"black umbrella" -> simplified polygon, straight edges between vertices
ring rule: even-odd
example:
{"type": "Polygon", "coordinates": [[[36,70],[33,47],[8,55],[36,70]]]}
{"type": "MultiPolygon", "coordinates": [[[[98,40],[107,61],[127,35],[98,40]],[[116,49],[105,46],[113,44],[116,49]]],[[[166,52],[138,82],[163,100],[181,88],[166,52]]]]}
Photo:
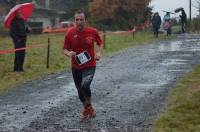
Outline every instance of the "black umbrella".
{"type": "Polygon", "coordinates": [[[176,13],[177,13],[183,10],[183,8],[181,7],[174,10],[176,13]]]}
{"type": "Polygon", "coordinates": [[[174,13],[169,11],[161,10],[164,12],[172,14],[176,14],[174,13]]]}

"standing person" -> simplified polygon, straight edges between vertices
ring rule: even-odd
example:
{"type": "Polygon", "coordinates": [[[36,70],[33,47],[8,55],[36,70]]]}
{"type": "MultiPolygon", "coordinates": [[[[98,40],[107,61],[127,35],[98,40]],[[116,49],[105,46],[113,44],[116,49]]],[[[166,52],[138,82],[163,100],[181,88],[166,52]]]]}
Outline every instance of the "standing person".
{"type": "Polygon", "coordinates": [[[187,22],[187,16],[183,8],[181,8],[181,16],[180,14],[181,21],[181,25],[182,33],[185,33],[185,30],[187,22]]]}
{"type": "Polygon", "coordinates": [[[81,118],[92,118],[96,116],[96,113],[92,105],[91,100],[91,94],[90,85],[93,79],[95,72],[96,64],[96,60],[100,60],[100,59],[102,55],[102,48],[103,46],[102,41],[96,29],[88,26],[86,24],[86,16],[84,12],[82,11],[77,11],[75,14],[75,22],[76,26],[71,28],[68,32],[65,38],[63,49],[63,53],[67,56],[71,58],[72,66],[72,73],[74,81],[76,87],[78,92],[79,98],[83,105],[83,110],[81,114],[81,118]],[[95,53],[94,47],[94,43],[96,43],[97,47],[97,51],[95,53]]]}
{"type": "Polygon", "coordinates": [[[167,32],[167,36],[171,35],[172,30],[171,32],[172,24],[172,22],[170,16],[170,12],[166,12],[166,13],[163,19],[164,23],[164,28],[167,32]]]}
{"type": "MultiPolygon", "coordinates": [[[[14,48],[17,49],[21,48],[25,48],[26,46],[27,33],[30,31],[23,18],[22,12],[18,11],[17,10],[15,18],[12,20],[10,30],[10,35],[12,38],[14,44],[14,48]]],[[[23,50],[15,51],[14,68],[14,72],[22,72],[24,71],[23,67],[25,56],[25,49],[23,50]]]]}
{"type": "Polygon", "coordinates": [[[156,37],[158,37],[160,25],[161,25],[161,17],[160,17],[158,12],[154,13],[152,20],[152,23],[154,35],[156,37]]]}

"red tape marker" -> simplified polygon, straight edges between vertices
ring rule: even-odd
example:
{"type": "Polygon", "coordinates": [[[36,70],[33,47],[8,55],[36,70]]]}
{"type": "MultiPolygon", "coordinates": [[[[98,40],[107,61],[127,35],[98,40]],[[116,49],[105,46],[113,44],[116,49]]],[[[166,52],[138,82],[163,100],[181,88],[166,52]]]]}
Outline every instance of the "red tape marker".
{"type": "Polygon", "coordinates": [[[0,49],[0,54],[4,54],[15,53],[17,51],[25,50],[26,49],[39,48],[47,46],[48,45],[39,44],[41,45],[33,45],[22,48],[13,49],[1,50],[0,49]]]}

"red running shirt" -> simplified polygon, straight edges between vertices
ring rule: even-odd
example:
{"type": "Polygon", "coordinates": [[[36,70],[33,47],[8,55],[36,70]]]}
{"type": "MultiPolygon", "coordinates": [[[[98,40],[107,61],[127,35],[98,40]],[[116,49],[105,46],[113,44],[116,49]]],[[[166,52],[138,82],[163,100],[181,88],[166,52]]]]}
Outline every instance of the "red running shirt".
{"type": "Polygon", "coordinates": [[[84,64],[80,65],[77,63],[74,57],[72,59],[72,67],[78,69],[83,69],[88,67],[92,67],[96,66],[96,62],[94,58],[95,55],[94,48],[95,41],[98,46],[102,45],[102,41],[99,35],[99,34],[96,29],[91,27],[87,27],[82,31],[78,31],[76,27],[72,27],[67,33],[65,37],[65,39],[63,49],[67,49],[67,50],[76,52],[76,54],[78,54],[86,50],[88,50],[87,51],[91,57],[91,60],[84,64]]]}

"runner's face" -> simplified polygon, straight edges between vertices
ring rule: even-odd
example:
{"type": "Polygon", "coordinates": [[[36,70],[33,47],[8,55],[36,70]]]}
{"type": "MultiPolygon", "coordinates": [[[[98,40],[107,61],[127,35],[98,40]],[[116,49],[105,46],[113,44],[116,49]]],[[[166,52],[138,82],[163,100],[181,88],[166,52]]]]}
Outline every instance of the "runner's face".
{"type": "Polygon", "coordinates": [[[75,14],[75,21],[76,25],[81,32],[84,28],[86,24],[86,22],[84,13],[79,13],[81,14],[75,14]]]}

